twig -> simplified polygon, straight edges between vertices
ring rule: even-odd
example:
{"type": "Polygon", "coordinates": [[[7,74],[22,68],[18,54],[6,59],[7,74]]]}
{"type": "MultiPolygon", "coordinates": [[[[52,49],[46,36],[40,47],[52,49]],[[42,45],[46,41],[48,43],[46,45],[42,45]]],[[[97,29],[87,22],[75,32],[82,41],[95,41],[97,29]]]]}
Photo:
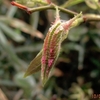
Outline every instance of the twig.
{"type": "MultiPolygon", "coordinates": [[[[40,11],[50,9],[54,9],[55,11],[55,5],[51,4],[50,5],[44,6],[33,8],[28,8],[27,11],[31,13],[36,11],[40,11]]],[[[58,9],[63,12],[66,13],[71,14],[69,15],[74,15],[79,14],[75,12],[64,8],[58,6],[58,9]]]]}
{"type": "Polygon", "coordinates": [[[100,15],[92,14],[84,14],[84,16],[82,17],[86,18],[87,21],[100,21],[100,15]]]}
{"type": "MultiPolygon", "coordinates": [[[[29,8],[23,5],[17,3],[13,1],[13,2],[10,3],[13,5],[19,7],[19,8],[24,10],[28,12],[30,14],[34,12],[39,11],[50,9],[54,9],[55,11],[55,7],[56,5],[52,3],[48,5],[39,7],[31,8],[29,8]]],[[[100,15],[92,14],[84,14],[83,16],[84,20],[89,21],[93,20],[94,21],[100,21],[100,15]]],[[[75,15],[79,13],[63,8],[64,7],[59,7],[58,5],[58,9],[63,12],[66,13],[70,14],[71,15],[75,15]]]]}
{"type": "MultiPolygon", "coordinates": [[[[13,1],[12,0],[11,4],[18,7],[18,8],[22,9],[26,11],[30,14],[34,12],[39,11],[50,9],[55,9],[55,4],[52,3],[49,5],[38,7],[33,8],[29,8],[23,5],[17,3],[13,1]]],[[[58,6],[58,9],[65,13],[67,13],[71,15],[76,15],[77,13],[73,11],[66,9],[63,8],[58,6]]]]}
{"type": "MultiPolygon", "coordinates": [[[[39,7],[33,8],[29,8],[28,7],[27,12],[31,13],[36,11],[40,11],[50,9],[55,9],[55,6],[53,5],[48,5],[46,6],[39,7]]],[[[92,14],[85,14],[84,13],[83,18],[87,20],[85,21],[92,21],[90,20],[96,21],[100,21],[100,15],[92,14]]],[[[58,6],[58,9],[63,12],[66,13],[70,14],[71,15],[75,15],[79,14],[75,12],[64,8],[58,6]]]]}

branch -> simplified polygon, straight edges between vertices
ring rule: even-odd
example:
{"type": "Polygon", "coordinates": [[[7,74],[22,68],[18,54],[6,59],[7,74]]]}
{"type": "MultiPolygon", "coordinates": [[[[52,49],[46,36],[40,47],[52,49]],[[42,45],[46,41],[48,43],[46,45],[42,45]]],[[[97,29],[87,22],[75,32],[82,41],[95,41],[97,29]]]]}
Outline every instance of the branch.
{"type": "MultiPolygon", "coordinates": [[[[56,5],[52,3],[48,5],[39,7],[31,8],[29,8],[16,2],[12,1],[11,4],[18,7],[19,8],[24,10],[30,14],[34,12],[39,11],[50,9],[54,9],[55,11],[55,7],[56,5]]],[[[63,12],[66,13],[71,14],[69,15],[74,15],[79,14],[75,12],[70,10],[66,9],[63,8],[58,6],[58,9],[63,12]]]]}
{"type": "MultiPolygon", "coordinates": [[[[56,5],[52,3],[49,5],[38,7],[33,8],[29,8],[23,5],[17,3],[13,1],[12,0],[11,4],[18,7],[18,8],[22,9],[26,11],[30,14],[34,12],[39,11],[50,9],[54,9],[55,11],[55,7],[56,5]]],[[[100,15],[92,14],[85,14],[84,13],[83,18],[87,20],[85,21],[92,21],[90,20],[96,21],[100,21],[100,15]]],[[[64,8],[63,7],[59,7],[58,5],[58,9],[63,12],[66,13],[70,14],[71,15],[77,15],[78,13],[64,8]]]]}
{"type": "Polygon", "coordinates": [[[84,14],[83,18],[84,17],[87,21],[100,21],[100,15],[94,14],[84,14]]]}
{"type": "MultiPolygon", "coordinates": [[[[31,13],[36,11],[40,11],[50,9],[54,9],[55,11],[55,5],[54,4],[50,4],[50,5],[40,7],[32,8],[28,8],[27,11],[29,11],[31,13]]],[[[63,8],[58,6],[58,9],[65,13],[67,13],[71,15],[76,15],[77,13],[73,11],[66,9],[63,8]]]]}

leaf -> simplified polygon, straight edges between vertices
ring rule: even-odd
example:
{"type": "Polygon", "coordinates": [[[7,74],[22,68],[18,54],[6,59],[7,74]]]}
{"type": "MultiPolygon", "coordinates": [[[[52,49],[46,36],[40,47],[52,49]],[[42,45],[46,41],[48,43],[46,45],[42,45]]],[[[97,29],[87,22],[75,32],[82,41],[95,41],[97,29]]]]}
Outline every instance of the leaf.
{"type": "Polygon", "coordinates": [[[16,70],[19,70],[23,68],[24,69],[27,65],[27,63],[21,60],[16,54],[13,47],[7,40],[5,36],[0,29],[0,45],[3,49],[7,55],[10,59],[9,59],[12,64],[13,62],[14,67],[15,65],[16,70]]]}
{"type": "Polygon", "coordinates": [[[24,75],[24,77],[26,77],[34,73],[39,71],[40,69],[41,71],[41,63],[42,53],[42,49],[37,55],[31,62],[29,66],[24,75]]]}
{"type": "Polygon", "coordinates": [[[0,27],[5,33],[5,34],[11,38],[13,38],[11,39],[17,42],[21,42],[25,41],[25,39],[22,35],[17,33],[18,32],[14,32],[16,31],[12,29],[2,22],[0,22],[0,27]]]}
{"type": "Polygon", "coordinates": [[[68,7],[81,3],[85,1],[83,0],[67,0],[67,2],[66,2],[62,5],[60,6],[64,7],[68,7]]]}
{"type": "Polygon", "coordinates": [[[98,7],[96,3],[98,3],[94,0],[85,0],[85,1],[87,5],[88,6],[93,9],[97,9],[98,7]]]}
{"type": "Polygon", "coordinates": [[[7,12],[6,16],[12,18],[15,14],[17,10],[17,7],[13,6],[10,6],[10,7],[7,12]]]}
{"type": "Polygon", "coordinates": [[[100,36],[91,36],[94,42],[98,47],[99,49],[100,47],[100,36]]]}
{"type": "Polygon", "coordinates": [[[24,32],[31,35],[31,36],[35,36],[42,39],[44,38],[44,35],[39,31],[35,29],[31,26],[23,21],[15,18],[11,18],[3,16],[0,16],[0,21],[4,22],[11,26],[12,27],[19,29],[24,32]]]}
{"type": "Polygon", "coordinates": [[[91,38],[97,46],[99,49],[100,47],[100,37],[99,32],[98,34],[94,32],[96,31],[92,32],[94,31],[92,31],[91,30],[89,34],[91,38]]]}
{"type": "Polygon", "coordinates": [[[39,43],[35,44],[37,43],[30,45],[27,45],[16,47],[16,50],[14,50],[18,53],[25,52],[36,52],[41,50],[39,49],[41,49],[43,44],[41,43],[39,43]],[[34,47],[32,46],[34,45],[34,47]]]}

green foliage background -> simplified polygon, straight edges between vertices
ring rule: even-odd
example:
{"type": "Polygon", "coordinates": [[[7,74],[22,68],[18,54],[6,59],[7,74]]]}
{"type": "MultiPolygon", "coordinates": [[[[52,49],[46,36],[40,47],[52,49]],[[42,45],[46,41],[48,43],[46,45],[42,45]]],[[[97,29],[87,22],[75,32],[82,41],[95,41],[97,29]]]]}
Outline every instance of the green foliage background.
{"type": "MultiPolygon", "coordinates": [[[[34,13],[30,15],[23,11],[15,7],[10,5],[10,1],[8,0],[1,0],[0,3],[0,88],[4,93],[7,96],[8,100],[92,100],[92,94],[94,93],[99,94],[100,92],[100,21],[91,21],[87,22],[87,21],[83,23],[77,27],[71,30],[69,35],[67,39],[63,42],[61,51],[60,56],[52,73],[51,77],[44,88],[41,86],[40,73],[40,72],[37,73],[30,76],[26,78],[23,78],[23,76],[27,67],[30,62],[36,55],[42,47],[43,41],[44,38],[47,32],[50,25],[54,20],[54,13],[56,13],[52,10],[37,12],[34,13]]],[[[87,3],[82,0],[76,0],[77,2],[78,3],[73,2],[71,5],[69,1],[69,5],[67,8],[72,10],[73,11],[87,13],[99,14],[99,8],[95,9],[94,9],[93,5],[92,7],[87,3]]],[[[71,16],[67,14],[60,12],[61,18],[65,20],[67,20],[71,18],[71,16]]],[[[62,4],[65,4],[66,0],[53,0],[54,3],[57,3],[57,5],[61,5],[65,7],[66,6],[62,4]]]]}

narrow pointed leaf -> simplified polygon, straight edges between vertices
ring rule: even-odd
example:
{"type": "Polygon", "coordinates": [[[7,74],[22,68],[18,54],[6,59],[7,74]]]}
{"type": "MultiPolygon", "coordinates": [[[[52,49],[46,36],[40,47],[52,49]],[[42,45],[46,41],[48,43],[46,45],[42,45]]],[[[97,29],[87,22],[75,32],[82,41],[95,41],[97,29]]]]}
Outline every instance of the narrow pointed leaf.
{"type": "Polygon", "coordinates": [[[13,45],[10,44],[7,40],[7,39],[3,33],[1,29],[0,31],[0,45],[3,49],[9,58],[10,62],[13,64],[17,71],[22,70],[19,68],[24,68],[22,69],[26,68],[27,64],[28,63],[26,63],[18,57],[14,51],[15,51],[13,45]]]}
{"type": "Polygon", "coordinates": [[[16,30],[14,30],[5,24],[6,23],[0,22],[0,27],[4,33],[8,36],[13,40],[17,42],[21,42],[25,41],[25,38],[20,34],[16,32],[14,31],[16,30]]]}
{"type": "Polygon", "coordinates": [[[40,69],[41,71],[41,62],[42,54],[42,50],[41,50],[34,59],[33,59],[28,67],[28,68],[25,73],[24,77],[26,77],[34,73],[39,71],[40,69]]]}

